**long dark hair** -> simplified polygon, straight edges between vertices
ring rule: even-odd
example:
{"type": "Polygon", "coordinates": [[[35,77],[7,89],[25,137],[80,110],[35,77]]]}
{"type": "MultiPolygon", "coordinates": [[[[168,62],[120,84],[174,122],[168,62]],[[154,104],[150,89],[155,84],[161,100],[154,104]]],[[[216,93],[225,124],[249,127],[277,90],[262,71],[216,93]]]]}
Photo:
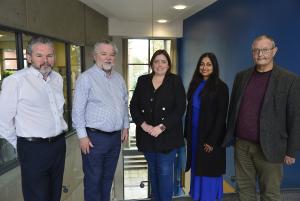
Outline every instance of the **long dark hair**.
{"type": "Polygon", "coordinates": [[[213,71],[211,75],[210,75],[204,88],[201,93],[201,95],[205,94],[208,90],[215,90],[216,88],[216,86],[219,80],[219,65],[216,57],[214,53],[209,52],[205,52],[207,53],[202,54],[199,59],[197,64],[191,81],[189,87],[187,95],[188,100],[190,100],[194,92],[200,83],[204,79],[202,74],[201,74],[199,70],[202,60],[206,57],[207,57],[211,60],[212,64],[213,71]]]}
{"type": "Polygon", "coordinates": [[[156,51],[153,55],[150,61],[150,66],[152,70],[152,74],[154,74],[153,65],[155,58],[159,55],[164,55],[166,58],[168,62],[169,67],[166,73],[166,75],[170,74],[172,65],[171,62],[170,56],[169,55],[167,51],[162,49],[160,49],[156,51]]]}

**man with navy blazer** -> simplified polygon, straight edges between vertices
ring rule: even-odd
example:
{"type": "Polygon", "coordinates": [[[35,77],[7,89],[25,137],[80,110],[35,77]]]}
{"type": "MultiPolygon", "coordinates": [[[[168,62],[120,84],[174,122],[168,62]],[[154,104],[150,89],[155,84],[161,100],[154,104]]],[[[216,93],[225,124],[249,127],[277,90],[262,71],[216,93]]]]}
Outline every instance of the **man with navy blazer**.
{"type": "Polygon", "coordinates": [[[235,139],[235,157],[236,179],[238,187],[239,197],[241,201],[252,201],[256,200],[256,185],[258,182],[260,193],[260,200],[265,201],[269,200],[276,201],[280,201],[280,186],[283,175],[283,164],[290,165],[295,163],[296,152],[299,147],[300,135],[300,82],[298,76],[282,68],[274,63],[274,57],[277,51],[274,40],[270,37],[266,35],[262,35],[254,39],[252,46],[252,54],[255,66],[237,74],[233,86],[229,109],[227,127],[227,133],[224,139],[223,146],[228,145],[235,139]]]}

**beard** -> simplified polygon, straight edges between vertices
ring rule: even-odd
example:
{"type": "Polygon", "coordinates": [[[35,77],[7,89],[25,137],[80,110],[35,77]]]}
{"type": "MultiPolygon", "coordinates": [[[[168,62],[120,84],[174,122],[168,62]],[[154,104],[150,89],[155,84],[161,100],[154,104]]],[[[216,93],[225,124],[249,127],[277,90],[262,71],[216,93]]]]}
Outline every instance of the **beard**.
{"type": "Polygon", "coordinates": [[[103,63],[101,66],[103,70],[107,72],[107,71],[111,71],[114,65],[111,63],[103,63]]]}
{"type": "Polygon", "coordinates": [[[50,66],[40,66],[40,70],[39,70],[42,75],[47,75],[52,71],[52,67],[50,66]]]}
{"type": "Polygon", "coordinates": [[[33,63],[32,66],[40,72],[43,76],[47,76],[52,70],[52,66],[48,63],[44,63],[38,66],[33,63]]]}

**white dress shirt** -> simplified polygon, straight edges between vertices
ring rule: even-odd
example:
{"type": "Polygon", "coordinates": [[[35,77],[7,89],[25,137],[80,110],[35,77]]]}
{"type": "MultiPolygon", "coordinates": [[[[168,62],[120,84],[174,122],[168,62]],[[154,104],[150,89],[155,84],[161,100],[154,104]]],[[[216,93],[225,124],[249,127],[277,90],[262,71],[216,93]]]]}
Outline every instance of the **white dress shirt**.
{"type": "Polygon", "coordinates": [[[16,73],[4,79],[0,96],[0,135],[6,139],[16,148],[16,140],[17,136],[24,137],[37,137],[46,138],[55,136],[67,129],[67,125],[63,117],[63,107],[64,103],[63,88],[63,79],[59,74],[53,71],[50,73],[46,81],[43,78],[42,74],[32,67],[15,72],[16,73]]]}
{"type": "Polygon", "coordinates": [[[103,131],[110,132],[124,129],[125,128],[129,128],[128,103],[128,95],[124,79],[122,77],[119,73],[112,71],[110,76],[108,77],[105,72],[95,65],[83,73],[82,73],[76,82],[75,92],[72,111],[72,115],[73,125],[77,132],[79,138],[87,137],[86,128],[87,127],[98,129],[103,131]]]}

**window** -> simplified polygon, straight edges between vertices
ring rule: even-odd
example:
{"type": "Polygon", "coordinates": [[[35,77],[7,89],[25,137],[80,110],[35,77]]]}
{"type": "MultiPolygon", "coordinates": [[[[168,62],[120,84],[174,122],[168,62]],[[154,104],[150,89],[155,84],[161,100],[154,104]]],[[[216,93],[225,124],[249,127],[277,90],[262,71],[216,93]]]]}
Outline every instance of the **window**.
{"type": "Polygon", "coordinates": [[[70,52],[71,74],[71,87],[72,101],[73,99],[75,87],[75,83],[78,77],[81,73],[82,69],[81,50],[81,47],[76,45],[71,45],[70,48],[70,52]]]}
{"type": "Polygon", "coordinates": [[[15,33],[10,32],[0,31],[0,87],[2,79],[14,73],[17,69],[16,47],[15,33]]]}

